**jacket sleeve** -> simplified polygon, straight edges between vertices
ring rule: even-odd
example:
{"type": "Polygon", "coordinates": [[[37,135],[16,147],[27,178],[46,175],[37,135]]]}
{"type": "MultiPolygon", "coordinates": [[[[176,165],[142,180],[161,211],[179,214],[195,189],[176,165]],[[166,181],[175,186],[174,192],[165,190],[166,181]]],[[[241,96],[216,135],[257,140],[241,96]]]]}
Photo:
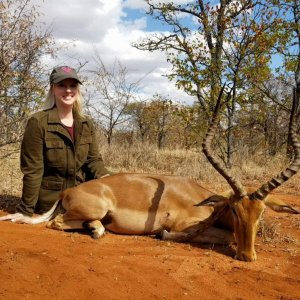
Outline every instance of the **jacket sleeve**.
{"type": "Polygon", "coordinates": [[[88,180],[100,178],[106,175],[112,175],[113,173],[109,171],[105,168],[103,160],[101,155],[99,152],[95,129],[91,121],[89,121],[89,125],[91,129],[92,142],[91,143],[89,147],[89,150],[86,163],[85,164],[86,176],[86,180],[88,180]]]}
{"type": "Polygon", "coordinates": [[[17,207],[17,211],[27,215],[32,215],[34,211],[36,203],[37,203],[43,174],[44,170],[43,153],[43,135],[42,130],[39,125],[37,119],[31,118],[28,122],[26,127],[21,146],[21,170],[23,174],[23,187],[21,203],[17,207]]]}

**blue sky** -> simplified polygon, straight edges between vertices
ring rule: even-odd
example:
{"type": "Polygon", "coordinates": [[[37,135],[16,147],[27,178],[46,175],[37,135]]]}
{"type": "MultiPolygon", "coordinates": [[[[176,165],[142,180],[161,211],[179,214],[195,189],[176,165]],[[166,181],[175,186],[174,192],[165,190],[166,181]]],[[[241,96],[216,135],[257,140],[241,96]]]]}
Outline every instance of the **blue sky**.
{"type": "Polygon", "coordinates": [[[145,32],[162,31],[166,30],[168,28],[167,25],[163,24],[158,20],[153,19],[152,17],[147,14],[146,15],[146,10],[142,9],[136,9],[125,7],[123,11],[126,15],[121,19],[125,21],[123,22],[127,22],[129,21],[134,22],[134,20],[138,20],[142,18],[146,18],[146,26],[144,29],[145,32]]]}

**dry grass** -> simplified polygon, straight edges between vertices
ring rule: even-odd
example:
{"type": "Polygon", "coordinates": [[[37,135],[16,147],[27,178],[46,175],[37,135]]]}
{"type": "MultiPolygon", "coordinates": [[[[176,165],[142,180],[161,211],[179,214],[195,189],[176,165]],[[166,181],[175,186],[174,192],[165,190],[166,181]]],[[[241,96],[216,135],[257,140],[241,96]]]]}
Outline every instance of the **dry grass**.
{"type": "MultiPolygon", "coordinates": [[[[195,179],[209,186],[215,191],[224,190],[229,188],[225,181],[208,162],[205,156],[197,149],[187,151],[180,149],[167,149],[159,150],[151,145],[135,144],[134,146],[126,145],[114,145],[110,147],[101,146],[101,152],[107,165],[113,172],[130,172],[153,173],[179,175],[195,179]]],[[[251,157],[237,154],[233,162],[233,167],[231,171],[235,177],[239,179],[244,185],[251,186],[259,186],[269,180],[283,170],[288,163],[284,156],[280,155],[273,157],[266,157],[263,155],[251,157]]],[[[276,190],[279,192],[300,193],[300,189],[299,180],[300,174],[297,174],[286,183],[276,190]]]]}
{"type": "Polygon", "coordinates": [[[10,195],[18,197],[21,196],[22,184],[22,173],[20,172],[19,159],[19,146],[11,147],[13,146],[4,148],[4,147],[0,148],[0,158],[2,158],[0,161],[1,174],[0,175],[0,195],[10,195]]]}
{"type": "Polygon", "coordinates": [[[280,224],[277,222],[267,222],[263,219],[259,222],[258,235],[259,236],[261,237],[263,242],[266,243],[277,240],[280,236],[279,231],[278,233],[278,228],[280,224]]]}
{"type": "Polygon", "coordinates": [[[261,237],[263,243],[278,244],[284,243],[285,244],[298,244],[299,242],[296,238],[291,235],[287,233],[281,232],[280,229],[281,225],[280,222],[272,220],[272,223],[271,221],[267,221],[263,218],[260,222],[258,230],[258,236],[261,237]]]}
{"type": "MultiPolygon", "coordinates": [[[[132,146],[126,144],[122,145],[113,145],[109,147],[103,144],[100,148],[106,166],[113,172],[127,172],[154,173],[175,175],[179,175],[195,179],[213,190],[217,192],[229,188],[225,181],[214,169],[208,162],[202,153],[196,149],[188,151],[180,149],[167,149],[159,150],[152,145],[142,144],[136,144],[132,146]]],[[[283,156],[279,155],[275,157],[268,157],[260,156],[252,157],[236,156],[234,159],[234,164],[232,172],[244,185],[251,186],[259,186],[281,171],[287,163],[283,156]]],[[[18,145],[14,148],[0,148],[0,157],[6,157],[0,160],[0,166],[2,171],[0,175],[0,194],[20,197],[22,185],[22,176],[19,166],[19,158],[18,145]],[[11,153],[12,155],[6,156],[11,153]]],[[[289,193],[300,193],[300,189],[299,180],[300,174],[297,174],[291,179],[275,191],[289,193]]]]}

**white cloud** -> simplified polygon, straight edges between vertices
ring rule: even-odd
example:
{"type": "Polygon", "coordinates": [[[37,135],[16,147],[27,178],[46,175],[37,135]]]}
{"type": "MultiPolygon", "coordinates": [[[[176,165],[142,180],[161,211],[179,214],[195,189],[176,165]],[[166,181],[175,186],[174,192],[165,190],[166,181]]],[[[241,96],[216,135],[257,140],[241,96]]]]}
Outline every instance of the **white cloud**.
{"type": "Polygon", "coordinates": [[[108,29],[117,25],[120,19],[123,14],[122,9],[122,0],[111,0],[107,1],[103,0],[87,0],[83,1],[77,0],[48,0],[44,2],[36,0],[32,3],[36,3],[40,10],[43,14],[42,18],[46,25],[47,26],[52,25],[54,37],[61,38],[78,39],[89,42],[100,42],[108,29]]]}
{"type": "Polygon", "coordinates": [[[149,7],[148,6],[145,1],[141,0],[127,0],[124,2],[124,6],[132,9],[141,9],[145,10],[149,7]]]}

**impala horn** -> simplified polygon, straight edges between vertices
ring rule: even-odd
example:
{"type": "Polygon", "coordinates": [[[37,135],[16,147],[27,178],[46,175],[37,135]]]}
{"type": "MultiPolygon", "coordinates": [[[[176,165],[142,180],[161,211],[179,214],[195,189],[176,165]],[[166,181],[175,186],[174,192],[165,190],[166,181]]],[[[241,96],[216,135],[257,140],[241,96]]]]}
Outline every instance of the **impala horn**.
{"type": "Polygon", "coordinates": [[[222,167],[221,164],[216,157],[213,156],[211,146],[212,140],[216,132],[217,127],[219,119],[218,118],[218,113],[220,109],[220,105],[222,96],[225,88],[224,84],[221,90],[214,110],[212,119],[205,138],[202,145],[203,152],[207,158],[214,168],[218,171],[220,175],[224,177],[233,190],[235,194],[239,199],[247,195],[247,192],[239,181],[233,178],[228,169],[222,167]]]}

